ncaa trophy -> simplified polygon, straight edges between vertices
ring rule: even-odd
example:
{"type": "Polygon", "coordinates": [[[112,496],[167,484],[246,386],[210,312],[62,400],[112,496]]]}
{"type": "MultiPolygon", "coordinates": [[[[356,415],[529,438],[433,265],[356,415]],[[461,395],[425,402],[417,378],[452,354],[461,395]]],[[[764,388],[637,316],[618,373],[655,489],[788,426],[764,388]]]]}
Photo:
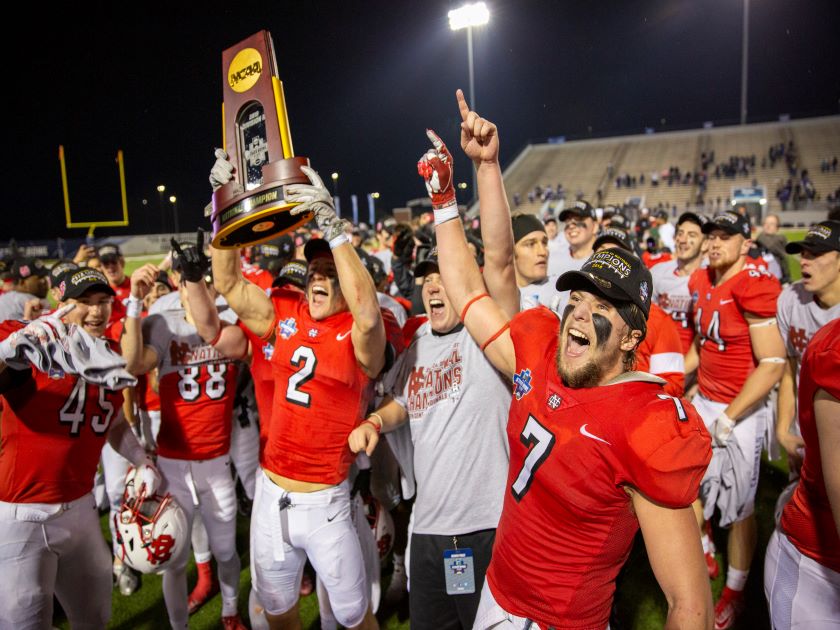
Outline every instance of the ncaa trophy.
{"type": "Polygon", "coordinates": [[[288,211],[298,204],[284,202],[284,186],[293,183],[309,183],[309,179],[300,169],[301,165],[309,165],[308,158],[294,156],[282,83],[278,76],[272,38],[268,30],[262,30],[223,52],[223,146],[235,168],[232,180],[213,193],[210,216],[213,229],[212,246],[222,249],[233,249],[262,242],[293,230],[311,220],[312,212],[294,216],[288,211]]]}

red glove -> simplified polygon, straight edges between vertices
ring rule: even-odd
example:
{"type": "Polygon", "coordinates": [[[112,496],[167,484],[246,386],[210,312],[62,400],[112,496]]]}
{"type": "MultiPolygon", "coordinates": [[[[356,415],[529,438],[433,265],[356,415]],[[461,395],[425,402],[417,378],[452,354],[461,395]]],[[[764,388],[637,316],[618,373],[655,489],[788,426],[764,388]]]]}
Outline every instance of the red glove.
{"type": "Polygon", "coordinates": [[[445,144],[434,131],[427,129],[426,133],[434,148],[427,151],[418,162],[418,173],[424,178],[426,187],[434,209],[439,209],[444,207],[456,205],[456,196],[453,181],[454,166],[452,157],[445,144]]]}

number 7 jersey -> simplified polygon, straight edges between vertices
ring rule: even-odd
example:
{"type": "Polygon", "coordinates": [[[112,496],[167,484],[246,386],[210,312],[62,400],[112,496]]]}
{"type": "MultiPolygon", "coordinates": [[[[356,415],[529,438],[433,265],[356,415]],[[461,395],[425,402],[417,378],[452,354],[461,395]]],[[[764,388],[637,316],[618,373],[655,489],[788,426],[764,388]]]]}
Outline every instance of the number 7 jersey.
{"type": "Polygon", "coordinates": [[[158,356],[159,380],[159,394],[161,402],[161,427],[157,439],[158,453],[165,457],[184,460],[207,460],[227,454],[230,448],[231,420],[235,396],[236,364],[225,358],[198,335],[196,328],[185,320],[185,311],[180,309],[153,314],[143,320],[143,336],[145,344],[154,348],[158,356]]]}
{"type": "MultiPolygon", "coordinates": [[[[76,377],[55,371],[48,374],[32,369],[31,374],[21,371],[11,375],[21,380],[3,394],[0,433],[0,501],[18,503],[63,503],[75,500],[92,490],[95,472],[109,428],[120,412],[124,393],[87,383],[76,377]]],[[[25,324],[15,321],[0,323],[0,341],[25,324]]],[[[119,352],[118,345],[109,341],[114,352],[119,352]]]]}

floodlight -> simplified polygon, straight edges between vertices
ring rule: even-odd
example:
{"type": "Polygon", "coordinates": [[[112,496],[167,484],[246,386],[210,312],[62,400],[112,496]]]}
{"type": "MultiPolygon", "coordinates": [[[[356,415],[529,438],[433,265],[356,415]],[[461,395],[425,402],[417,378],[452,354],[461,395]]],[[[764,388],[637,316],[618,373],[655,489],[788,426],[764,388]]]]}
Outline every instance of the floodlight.
{"type": "Polygon", "coordinates": [[[478,3],[467,4],[457,9],[449,11],[448,16],[450,28],[454,30],[483,25],[489,23],[489,10],[484,2],[476,2],[478,3]]]}

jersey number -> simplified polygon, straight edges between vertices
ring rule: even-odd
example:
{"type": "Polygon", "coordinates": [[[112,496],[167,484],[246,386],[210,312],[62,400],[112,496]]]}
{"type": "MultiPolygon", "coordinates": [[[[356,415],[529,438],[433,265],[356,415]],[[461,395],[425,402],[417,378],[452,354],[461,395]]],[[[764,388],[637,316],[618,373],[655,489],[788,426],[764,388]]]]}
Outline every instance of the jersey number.
{"type": "Polygon", "coordinates": [[[714,310],[707,330],[704,332],[701,327],[702,308],[697,310],[695,325],[696,329],[701,333],[700,345],[704,345],[709,339],[718,345],[718,351],[724,352],[726,346],[725,341],[720,338],[720,311],[714,310]]]}
{"type": "Polygon", "coordinates": [[[317,359],[312,349],[306,346],[300,346],[294,352],[290,360],[291,364],[299,369],[289,377],[286,393],[286,399],[290,402],[307,408],[310,407],[311,395],[301,390],[299,388],[312,379],[317,365],[317,359]]]}
{"type": "Polygon", "coordinates": [[[219,400],[225,395],[226,387],[225,375],[228,366],[224,363],[218,364],[207,364],[203,366],[192,366],[178,369],[179,378],[178,387],[182,399],[189,402],[197,400],[201,393],[201,386],[198,381],[201,369],[206,369],[208,376],[204,386],[205,394],[212,400],[219,400]]]}
{"type": "Polygon", "coordinates": [[[538,469],[549,455],[555,443],[555,437],[548,429],[541,425],[537,419],[530,415],[520,436],[521,442],[527,446],[532,447],[524,461],[523,466],[511,488],[515,500],[520,501],[527,492],[538,469]]]}
{"type": "MultiPolygon", "coordinates": [[[[86,383],[79,378],[76,383],[68,398],[58,414],[60,422],[70,424],[70,436],[78,436],[85,419],[85,406],[87,391],[86,383]]],[[[92,415],[91,420],[91,427],[96,434],[100,435],[107,431],[115,410],[113,403],[106,398],[106,389],[98,386],[99,396],[98,404],[102,415],[92,415]]]]}

